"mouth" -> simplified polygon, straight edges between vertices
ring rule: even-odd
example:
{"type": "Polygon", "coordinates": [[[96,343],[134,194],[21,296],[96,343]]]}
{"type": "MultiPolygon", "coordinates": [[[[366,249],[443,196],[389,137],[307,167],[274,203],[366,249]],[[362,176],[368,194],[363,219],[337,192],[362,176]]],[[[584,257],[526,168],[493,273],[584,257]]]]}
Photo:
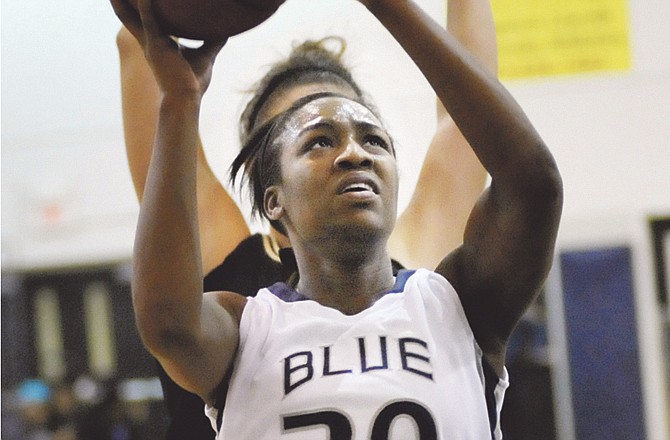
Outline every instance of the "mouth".
{"type": "Polygon", "coordinates": [[[379,194],[379,188],[375,181],[367,176],[359,175],[354,175],[346,178],[339,184],[337,191],[337,195],[352,193],[364,193],[379,194]]]}

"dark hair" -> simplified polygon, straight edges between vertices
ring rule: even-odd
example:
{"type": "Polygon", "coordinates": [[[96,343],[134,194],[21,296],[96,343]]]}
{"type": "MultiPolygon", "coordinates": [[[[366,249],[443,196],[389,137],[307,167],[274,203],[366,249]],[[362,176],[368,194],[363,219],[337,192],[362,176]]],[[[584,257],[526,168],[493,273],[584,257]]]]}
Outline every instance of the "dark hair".
{"type": "MultiPolygon", "coordinates": [[[[230,182],[234,187],[239,173],[243,167],[242,183],[246,183],[249,188],[252,207],[252,215],[267,217],[264,207],[265,190],[269,187],[279,183],[281,178],[280,155],[280,145],[275,141],[291,116],[298,110],[311,102],[324,97],[340,97],[352,100],[366,106],[377,116],[377,110],[362,99],[353,99],[338,93],[328,92],[321,92],[302,97],[294,102],[287,110],[274,116],[251,133],[248,140],[243,146],[240,152],[233,162],[230,169],[230,182]]],[[[286,235],[286,230],[279,222],[270,220],[270,224],[276,229],[286,235]]]]}
{"type": "Polygon", "coordinates": [[[343,64],[342,57],[346,47],[346,42],[342,37],[334,36],[330,36],[317,40],[308,40],[294,47],[289,55],[284,61],[274,64],[264,76],[254,87],[254,94],[243,110],[240,119],[240,140],[244,145],[256,125],[260,113],[272,94],[277,91],[282,91],[296,86],[317,83],[328,83],[343,86],[350,87],[359,98],[364,98],[362,90],[354,80],[348,67],[343,64]],[[335,50],[328,48],[334,43],[339,44],[339,49],[335,50]]]}

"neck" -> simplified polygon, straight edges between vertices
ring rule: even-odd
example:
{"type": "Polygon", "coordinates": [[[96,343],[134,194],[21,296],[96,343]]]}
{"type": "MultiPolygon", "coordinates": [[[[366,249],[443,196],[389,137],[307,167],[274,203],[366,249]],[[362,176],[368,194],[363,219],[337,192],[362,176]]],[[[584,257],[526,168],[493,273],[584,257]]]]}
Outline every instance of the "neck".
{"type": "Polygon", "coordinates": [[[308,247],[298,248],[294,247],[299,268],[300,278],[297,289],[305,296],[325,306],[334,308],[346,314],[355,314],[369,307],[393,286],[394,281],[390,257],[384,246],[371,251],[369,247],[357,250],[355,246],[347,246],[344,250],[340,245],[336,252],[315,252],[308,247]]]}

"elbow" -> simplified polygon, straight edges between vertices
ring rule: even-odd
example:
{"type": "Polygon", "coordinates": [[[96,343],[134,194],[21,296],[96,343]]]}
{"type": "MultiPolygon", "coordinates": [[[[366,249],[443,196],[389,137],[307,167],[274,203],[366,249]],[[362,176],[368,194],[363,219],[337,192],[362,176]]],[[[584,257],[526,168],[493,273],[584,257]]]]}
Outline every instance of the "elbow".
{"type": "Polygon", "coordinates": [[[195,340],[195,332],[184,321],[184,311],[175,310],[175,307],[155,305],[154,306],[142,305],[135,301],[135,318],[137,330],[144,347],[155,357],[159,358],[181,347],[192,347],[195,340]]]}
{"type": "Polygon", "coordinates": [[[538,153],[530,156],[528,161],[522,166],[523,172],[520,174],[525,177],[519,179],[520,175],[517,176],[518,186],[525,196],[525,198],[537,207],[543,206],[547,208],[553,207],[558,208],[560,213],[563,202],[563,183],[560,171],[554,158],[543,143],[535,151],[538,153]]]}
{"type": "Polygon", "coordinates": [[[528,216],[528,220],[537,227],[541,225],[552,225],[556,226],[561,215],[563,204],[563,181],[558,167],[554,159],[546,149],[540,149],[542,153],[527,158],[528,160],[518,162],[514,167],[510,167],[509,172],[502,176],[493,176],[491,187],[498,194],[505,205],[515,206],[528,216]]]}
{"type": "Polygon", "coordinates": [[[562,177],[556,164],[552,158],[544,165],[536,170],[541,172],[536,173],[524,189],[524,193],[521,197],[525,206],[524,211],[528,215],[527,220],[532,229],[536,231],[545,231],[548,237],[555,239],[562,214],[564,193],[562,177]]]}
{"type": "Polygon", "coordinates": [[[155,317],[156,313],[150,312],[148,310],[135,307],[135,319],[137,330],[143,345],[153,356],[164,351],[164,341],[170,340],[167,336],[170,332],[169,328],[166,328],[162,322],[155,317]]]}
{"type": "Polygon", "coordinates": [[[543,168],[542,175],[538,180],[537,186],[541,199],[551,206],[553,206],[560,211],[562,209],[563,201],[563,194],[564,194],[562,177],[559,169],[553,157],[549,156],[545,161],[543,168]]]}
{"type": "Polygon", "coordinates": [[[169,358],[173,353],[180,352],[195,346],[195,338],[193,333],[173,325],[166,325],[156,324],[155,320],[137,317],[137,326],[141,341],[146,349],[157,359],[164,358],[169,358]]]}

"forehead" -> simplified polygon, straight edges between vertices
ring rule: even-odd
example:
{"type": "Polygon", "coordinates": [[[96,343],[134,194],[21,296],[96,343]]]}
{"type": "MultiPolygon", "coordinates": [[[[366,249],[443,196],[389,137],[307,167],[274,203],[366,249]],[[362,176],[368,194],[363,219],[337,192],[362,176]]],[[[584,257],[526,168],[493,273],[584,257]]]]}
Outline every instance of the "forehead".
{"type": "Polygon", "coordinates": [[[352,98],[356,98],[357,94],[350,86],[343,84],[338,84],[330,82],[314,83],[301,84],[278,90],[272,93],[259,114],[257,126],[278,114],[283,112],[290,108],[296,101],[306,96],[324,92],[337,93],[352,98]]]}
{"type": "Polygon", "coordinates": [[[382,126],[381,122],[377,118],[372,111],[362,104],[345,97],[323,97],[309,102],[302,107],[296,110],[287,121],[286,127],[290,130],[302,130],[312,125],[323,123],[342,124],[369,125],[382,126]]]}

